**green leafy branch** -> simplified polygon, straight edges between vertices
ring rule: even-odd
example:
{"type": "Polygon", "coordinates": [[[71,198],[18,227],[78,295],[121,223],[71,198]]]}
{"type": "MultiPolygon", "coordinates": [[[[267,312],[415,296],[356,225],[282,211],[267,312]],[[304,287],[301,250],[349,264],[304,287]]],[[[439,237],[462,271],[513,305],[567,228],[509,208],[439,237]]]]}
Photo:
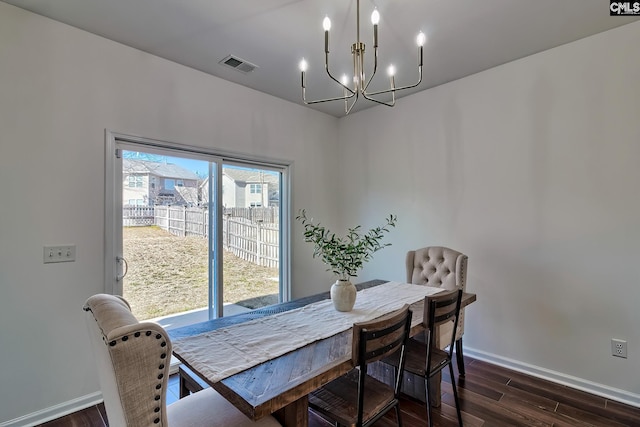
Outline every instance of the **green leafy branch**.
{"type": "Polygon", "coordinates": [[[301,209],[296,217],[302,224],[304,228],[304,242],[314,243],[313,258],[319,257],[328,266],[327,271],[331,271],[338,276],[340,280],[347,280],[351,277],[355,277],[365,262],[369,261],[374,253],[387,246],[392,243],[381,244],[384,235],[389,232],[389,227],[396,227],[397,216],[392,214],[387,217],[385,224],[371,229],[367,232],[361,235],[361,225],[349,229],[344,237],[338,237],[319,223],[314,224],[312,219],[307,218],[305,209],[301,209]]]}

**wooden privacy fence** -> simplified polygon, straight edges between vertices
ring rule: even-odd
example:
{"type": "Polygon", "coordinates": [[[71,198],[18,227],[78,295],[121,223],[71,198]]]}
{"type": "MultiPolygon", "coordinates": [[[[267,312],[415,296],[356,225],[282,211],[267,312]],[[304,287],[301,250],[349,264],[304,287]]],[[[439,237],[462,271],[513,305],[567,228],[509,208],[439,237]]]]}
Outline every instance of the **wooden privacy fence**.
{"type": "MultiPolygon", "coordinates": [[[[278,208],[233,208],[224,210],[222,232],[223,244],[224,248],[240,258],[258,265],[274,268],[279,268],[279,220],[278,208]]],[[[199,236],[207,239],[209,233],[208,210],[198,207],[162,206],[144,207],[132,206],[123,208],[123,225],[130,226],[156,225],[177,236],[199,236]]]]}
{"type": "Polygon", "coordinates": [[[234,218],[230,216],[224,215],[223,220],[223,244],[225,248],[241,258],[258,265],[269,267],[278,268],[279,252],[279,228],[278,224],[272,224],[261,222],[255,222],[242,218],[234,218]]]}
{"type": "Polygon", "coordinates": [[[208,220],[208,210],[197,207],[165,206],[155,206],[155,225],[168,231],[172,234],[183,237],[190,236],[195,236],[208,237],[208,231],[209,227],[208,220]]]}
{"type": "Polygon", "coordinates": [[[154,225],[154,206],[146,206],[124,205],[123,208],[123,226],[145,226],[154,225]]]}
{"type": "Polygon", "coordinates": [[[254,208],[224,208],[223,213],[226,216],[230,216],[236,218],[244,218],[256,222],[260,221],[264,223],[278,224],[279,220],[279,209],[275,207],[258,207],[254,208]]]}

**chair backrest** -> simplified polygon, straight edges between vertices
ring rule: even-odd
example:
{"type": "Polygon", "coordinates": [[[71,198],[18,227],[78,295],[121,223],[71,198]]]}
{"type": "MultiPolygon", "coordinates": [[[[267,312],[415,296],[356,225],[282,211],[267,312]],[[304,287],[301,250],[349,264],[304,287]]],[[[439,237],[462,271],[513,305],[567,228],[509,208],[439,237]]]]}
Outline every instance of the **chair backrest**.
{"type": "Polygon", "coordinates": [[[409,305],[405,304],[402,308],[379,318],[370,321],[357,323],[353,324],[352,360],[356,366],[363,366],[384,358],[400,349],[408,337],[410,328],[411,316],[412,312],[409,309],[409,305]]]}
{"type": "Polygon", "coordinates": [[[447,289],[454,289],[459,288],[465,290],[466,286],[467,265],[468,257],[462,253],[446,247],[435,246],[408,251],[406,259],[406,279],[408,283],[440,287],[447,289]]]}
{"type": "MultiPolygon", "coordinates": [[[[441,292],[430,296],[425,297],[423,323],[426,329],[428,348],[427,366],[430,366],[431,349],[436,347],[436,329],[445,323],[452,322],[454,330],[457,326],[460,315],[460,308],[463,291],[459,289],[441,292]]],[[[447,343],[448,347],[447,353],[450,361],[454,345],[455,339],[455,335],[451,334],[450,342],[447,343]]]]}
{"type": "Polygon", "coordinates": [[[358,425],[362,425],[363,418],[364,384],[367,374],[367,365],[384,358],[400,350],[400,362],[394,390],[394,396],[397,400],[399,394],[405,357],[404,349],[410,335],[412,313],[407,303],[402,308],[382,317],[367,322],[355,323],[353,327],[352,358],[355,365],[359,367],[358,408],[358,425]]]}
{"type": "MultiPolygon", "coordinates": [[[[406,258],[406,281],[409,283],[439,287],[452,290],[457,288],[466,291],[466,283],[468,258],[465,254],[449,248],[440,246],[432,246],[414,250],[408,251],[406,258]]],[[[455,335],[457,339],[462,338],[464,331],[464,308],[460,314],[458,324],[455,335]]],[[[448,337],[452,329],[444,328],[441,331],[441,336],[448,337]]]]}
{"type": "Polygon", "coordinates": [[[110,425],[131,427],[156,425],[167,426],[166,407],[166,396],[171,354],[171,343],[165,330],[159,325],[149,322],[139,322],[131,312],[129,304],[121,297],[104,294],[91,296],[86,302],[84,308],[94,354],[97,364],[100,383],[110,425]]]}

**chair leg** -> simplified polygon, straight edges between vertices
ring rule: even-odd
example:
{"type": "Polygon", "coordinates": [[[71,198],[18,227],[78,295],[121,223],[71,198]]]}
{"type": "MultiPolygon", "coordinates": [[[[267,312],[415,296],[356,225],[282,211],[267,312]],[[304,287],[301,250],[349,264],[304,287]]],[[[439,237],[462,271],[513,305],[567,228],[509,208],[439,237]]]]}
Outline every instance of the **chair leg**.
{"type": "Polygon", "coordinates": [[[395,405],[395,407],[397,422],[398,427],[402,427],[402,423],[401,414],[399,402],[395,405]]]}
{"type": "Polygon", "coordinates": [[[399,383],[399,373],[398,368],[397,366],[393,366],[393,373],[392,384],[390,384],[394,389],[397,395],[399,395],[402,387],[402,384],[399,383]]]}
{"type": "Polygon", "coordinates": [[[463,427],[461,412],[459,400],[457,390],[456,379],[455,381],[453,367],[451,363],[449,363],[449,368],[451,377],[451,381],[454,397],[454,398],[457,414],[459,425],[461,427],[463,427]]]}
{"type": "Polygon", "coordinates": [[[456,358],[458,367],[459,375],[461,376],[465,376],[465,371],[463,354],[462,345],[462,337],[460,337],[455,343],[456,358]]]}
{"type": "MultiPolygon", "coordinates": [[[[394,366],[393,368],[394,374],[393,378],[394,382],[394,387],[395,387],[394,391],[397,400],[400,393],[402,387],[402,383],[400,382],[399,371],[398,367],[394,366]]],[[[402,421],[400,411],[400,405],[398,401],[395,406],[395,409],[398,427],[402,427],[402,421]]]]}
{"type": "Polygon", "coordinates": [[[430,380],[427,376],[425,379],[426,403],[426,405],[428,421],[428,425],[429,427],[433,427],[433,422],[431,402],[431,390],[429,384],[430,380]]]}

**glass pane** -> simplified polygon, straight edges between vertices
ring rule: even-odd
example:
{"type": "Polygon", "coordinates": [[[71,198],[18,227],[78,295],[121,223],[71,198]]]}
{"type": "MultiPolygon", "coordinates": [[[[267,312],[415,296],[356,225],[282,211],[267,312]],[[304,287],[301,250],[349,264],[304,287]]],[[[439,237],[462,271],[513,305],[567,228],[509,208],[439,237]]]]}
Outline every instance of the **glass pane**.
{"type": "Polygon", "coordinates": [[[279,272],[280,240],[280,173],[263,169],[224,164],[222,176],[222,193],[223,215],[222,233],[223,243],[223,276],[224,316],[273,304],[279,302],[280,276],[279,272]]]}
{"type": "Polygon", "coordinates": [[[209,191],[216,192],[215,176],[218,165],[205,159],[197,160],[177,156],[125,150],[122,157],[123,243],[122,253],[128,264],[128,271],[123,280],[123,295],[131,304],[133,312],[139,320],[154,320],[168,329],[206,320],[214,313],[215,298],[223,303],[222,315],[226,316],[277,303],[280,299],[280,233],[281,173],[270,170],[233,164],[223,164],[220,216],[215,210],[218,197],[210,197],[209,191]],[[214,252],[218,244],[222,244],[222,282],[215,271],[214,252]],[[215,226],[218,217],[221,232],[212,235],[219,243],[209,239],[210,223],[215,226]]]}
{"type": "Polygon", "coordinates": [[[132,306],[132,311],[139,320],[155,320],[167,328],[208,320],[209,275],[208,202],[202,199],[202,188],[208,181],[209,162],[140,152],[123,151],[123,254],[128,264],[128,271],[123,280],[123,295],[132,306]]]}

